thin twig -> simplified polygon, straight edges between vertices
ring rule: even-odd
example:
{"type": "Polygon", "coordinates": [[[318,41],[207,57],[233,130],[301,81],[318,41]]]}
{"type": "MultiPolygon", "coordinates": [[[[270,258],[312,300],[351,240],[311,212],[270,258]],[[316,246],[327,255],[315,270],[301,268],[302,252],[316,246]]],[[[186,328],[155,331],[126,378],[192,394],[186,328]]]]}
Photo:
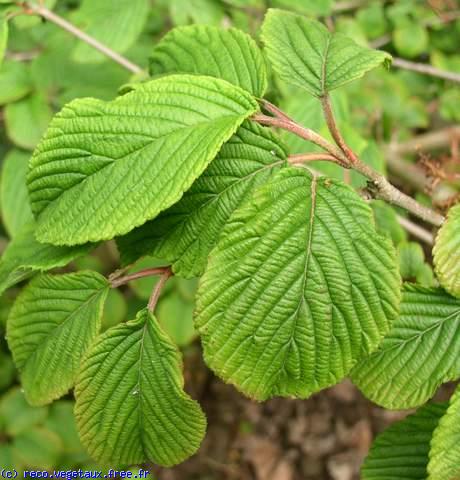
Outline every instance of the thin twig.
{"type": "Polygon", "coordinates": [[[404,217],[397,215],[397,219],[399,224],[412,235],[422,241],[428,245],[432,246],[434,243],[434,238],[433,234],[419,225],[411,221],[404,217]]]}
{"type": "Polygon", "coordinates": [[[327,161],[336,163],[341,164],[335,157],[330,154],[326,153],[305,153],[303,154],[295,154],[289,155],[288,160],[289,163],[294,165],[314,161],[327,161]]]}
{"type": "Polygon", "coordinates": [[[405,60],[400,58],[394,57],[392,63],[393,66],[400,68],[417,72],[423,74],[445,79],[453,82],[460,83],[460,74],[452,72],[446,70],[442,70],[427,64],[413,62],[405,60]]]}
{"type": "Polygon", "coordinates": [[[148,303],[148,310],[153,313],[154,311],[162,290],[166,282],[173,274],[171,268],[167,267],[163,272],[158,282],[155,286],[151,296],[148,303]]]}
{"type": "Polygon", "coordinates": [[[350,147],[346,143],[339,130],[335,120],[329,95],[326,94],[321,97],[321,102],[323,110],[327,125],[332,136],[334,140],[350,162],[353,164],[357,162],[358,160],[356,156],[350,147]]]}
{"type": "Polygon", "coordinates": [[[458,138],[460,139],[460,125],[453,125],[446,128],[419,135],[409,140],[402,143],[390,143],[389,148],[390,152],[398,154],[412,154],[420,152],[418,151],[434,150],[442,148],[449,147],[453,139],[458,138]]]}
{"type": "Polygon", "coordinates": [[[293,121],[293,119],[275,105],[265,99],[259,99],[259,102],[264,109],[270,113],[275,117],[282,120],[289,121],[293,121]]]}
{"type": "Polygon", "coordinates": [[[126,69],[133,73],[137,74],[143,72],[142,68],[132,62],[118,53],[114,51],[94,38],[90,36],[66,20],[56,14],[42,5],[37,4],[33,2],[23,2],[24,13],[29,14],[36,14],[60,27],[94,48],[104,55],[110,58],[126,69]]]}
{"type": "Polygon", "coordinates": [[[283,129],[291,132],[300,137],[317,145],[331,154],[342,166],[346,167],[349,163],[348,160],[338,147],[334,145],[312,130],[304,127],[291,120],[284,120],[280,118],[271,117],[263,114],[254,114],[251,118],[258,123],[283,129]]]}
{"type": "Polygon", "coordinates": [[[370,180],[368,183],[368,189],[374,198],[379,198],[388,202],[402,207],[423,220],[436,226],[440,226],[445,220],[443,216],[433,210],[422,205],[409,196],[400,191],[396,188],[382,175],[374,170],[368,165],[362,162],[355,156],[357,161],[351,165],[349,160],[339,148],[331,144],[325,139],[315,132],[307,128],[301,126],[292,121],[287,121],[271,117],[261,114],[257,114],[252,117],[253,120],[265,125],[269,125],[287,130],[306,140],[310,141],[321,147],[342,163],[344,167],[351,168],[357,171],[370,180]]]}
{"type": "Polygon", "coordinates": [[[111,281],[111,287],[116,288],[129,282],[137,279],[152,276],[158,275],[162,275],[166,272],[171,270],[169,266],[165,266],[163,267],[158,267],[145,269],[134,273],[122,276],[117,278],[109,277],[109,281],[111,281]]]}

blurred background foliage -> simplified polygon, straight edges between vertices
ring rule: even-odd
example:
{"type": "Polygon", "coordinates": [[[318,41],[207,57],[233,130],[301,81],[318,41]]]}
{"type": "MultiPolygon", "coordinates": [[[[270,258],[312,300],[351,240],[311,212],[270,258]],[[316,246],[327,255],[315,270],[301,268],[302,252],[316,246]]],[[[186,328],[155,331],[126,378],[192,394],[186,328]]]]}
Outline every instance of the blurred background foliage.
{"type": "MultiPolygon", "coordinates": [[[[398,57],[460,74],[460,6],[456,0],[361,0],[116,0],[45,0],[44,5],[146,70],[152,46],[172,27],[193,23],[200,23],[239,28],[256,37],[267,7],[278,7],[319,18],[330,28],[345,33],[361,44],[383,49],[398,57]]],[[[134,75],[56,26],[35,16],[17,14],[19,10],[4,0],[0,0],[0,16],[8,19],[9,34],[0,71],[0,149],[1,171],[0,198],[1,207],[0,252],[32,219],[25,183],[28,159],[54,113],[74,98],[86,96],[108,99],[115,97],[125,83],[145,80],[145,74],[134,75]]],[[[399,68],[379,69],[333,94],[333,101],[339,124],[346,140],[360,156],[422,202],[444,209],[458,198],[459,133],[454,124],[460,121],[460,87],[452,82],[399,68]]],[[[0,464],[18,469],[96,468],[80,446],[72,413],[73,403],[70,395],[48,407],[32,408],[26,402],[18,384],[17,374],[4,339],[8,311],[21,285],[7,291],[0,299],[0,464]]],[[[380,202],[372,202],[379,230],[390,236],[397,247],[403,279],[429,285],[434,282],[429,251],[406,232],[397,221],[404,213],[380,202]]],[[[192,323],[193,299],[197,281],[174,278],[167,284],[157,309],[159,320],[186,355],[199,348],[192,323]]],[[[273,78],[268,97],[299,122],[328,136],[318,100],[273,78]]],[[[156,279],[141,279],[109,294],[103,321],[104,329],[132,317],[146,303],[156,279]]],[[[118,267],[118,255],[114,243],[110,242],[70,264],[65,271],[89,268],[108,275],[118,267]]],[[[365,186],[362,178],[330,164],[316,164],[315,168],[359,187],[365,186]]],[[[315,147],[293,136],[282,135],[292,154],[314,151],[315,147]]],[[[145,258],[135,266],[135,270],[162,264],[161,259],[145,258]]],[[[0,259],[0,284],[6,282],[0,259]]]]}

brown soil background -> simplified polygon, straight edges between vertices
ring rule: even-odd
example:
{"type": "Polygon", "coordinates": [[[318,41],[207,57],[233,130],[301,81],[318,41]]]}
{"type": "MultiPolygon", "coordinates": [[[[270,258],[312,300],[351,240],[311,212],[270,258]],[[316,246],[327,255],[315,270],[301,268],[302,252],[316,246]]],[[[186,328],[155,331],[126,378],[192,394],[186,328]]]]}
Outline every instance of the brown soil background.
{"type": "MultiPolygon", "coordinates": [[[[186,462],[172,469],[152,469],[156,479],[162,480],[359,480],[359,469],[375,436],[392,423],[403,418],[414,410],[389,411],[379,407],[366,399],[348,380],[312,396],[306,400],[295,400],[278,398],[262,403],[251,401],[212,375],[202,362],[199,351],[186,355],[185,366],[187,391],[200,402],[208,418],[208,427],[205,439],[198,453],[186,462]]],[[[447,384],[438,391],[435,401],[447,401],[455,386],[447,384]]]]}

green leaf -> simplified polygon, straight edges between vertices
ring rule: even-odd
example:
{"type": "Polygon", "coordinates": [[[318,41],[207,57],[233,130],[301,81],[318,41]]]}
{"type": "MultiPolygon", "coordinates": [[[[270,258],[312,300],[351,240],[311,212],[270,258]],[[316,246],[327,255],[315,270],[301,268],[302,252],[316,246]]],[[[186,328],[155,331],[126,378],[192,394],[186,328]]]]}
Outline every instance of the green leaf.
{"type": "Polygon", "coordinates": [[[57,434],[63,443],[64,451],[71,454],[78,454],[82,451],[82,447],[76,427],[75,416],[73,412],[74,408],[74,401],[62,400],[52,404],[49,410],[49,414],[44,424],[47,429],[57,434]]]}
{"type": "Polygon", "coordinates": [[[460,204],[453,207],[449,210],[448,216],[446,221],[438,232],[433,251],[435,270],[438,278],[442,286],[450,293],[455,296],[460,298],[460,204]]]}
{"type": "Polygon", "coordinates": [[[0,295],[7,289],[38,272],[42,272],[66,265],[74,259],[85,254],[95,246],[92,244],[87,244],[74,247],[61,247],[48,244],[39,243],[35,238],[35,223],[31,222],[23,227],[9,244],[2,256],[0,260],[0,295]]]}
{"type": "Polygon", "coordinates": [[[390,237],[395,245],[407,240],[407,233],[399,223],[394,208],[385,202],[380,200],[375,200],[370,203],[374,214],[377,230],[379,233],[387,235],[390,237]]]}
{"type": "Polygon", "coordinates": [[[168,294],[161,297],[156,308],[156,314],[160,325],[169,336],[174,343],[181,347],[188,346],[197,335],[193,324],[194,298],[197,284],[195,279],[190,280],[186,280],[176,277],[177,282],[174,289],[168,294]],[[184,294],[185,287],[191,291],[184,294]]]}
{"type": "Polygon", "coordinates": [[[28,169],[28,163],[30,155],[17,149],[13,149],[4,157],[1,179],[1,206],[3,222],[10,236],[14,236],[27,223],[33,220],[32,212],[30,207],[26,183],[26,177],[28,169]]]}
{"type": "Polygon", "coordinates": [[[393,409],[417,407],[427,401],[442,383],[460,377],[460,301],[448,295],[441,288],[428,288],[415,285],[404,285],[399,317],[395,322],[390,332],[385,338],[377,351],[368,358],[363,359],[351,373],[352,380],[368,398],[382,406],[393,409]]]}
{"type": "Polygon", "coordinates": [[[30,92],[32,87],[30,81],[27,67],[23,62],[5,61],[0,70],[0,105],[4,105],[8,103],[16,101],[22,98],[30,92]]]}
{"type": "Polygon", "coordinates": [[[168,466],[181,462],[197,451],[205,432],[206,420],[198,404],[184,392],[181,360],[177,348],[162,331],[153,315],[145,309],[138,313],[136,319],[110,329],[98,339],[84,361],[76,388],[77,401],[75,411],[81,440],[96,461],[135,464],[151,461],[159,465],[168,466]]]}
{"type": "Polygon", "coordinates": [[[318,22],[296,14],[274,9],[269,9],[262,26],[262,39],[265,45],[268,58],[277,74],[286,82],[305,89],[315,96],[320,97],[332,90],[361,77],[367,72],[382,64],[388,64],[392,57],[386,52],[374,50],[360,46],[341,33],[330,33],[325,26],[318,22]]]}
{"type": "Polygon", "coordinates": [[[12,454],[15,461],[20,463],[26,467],[46,470],[47,469],[52,469],[57,466],[60,455],[62,451],[62,442],[57,434],[42,427],[35,427],[22,433],[14,438],[12,445],[12,454]]]}
{"type": "Polygon", "coordinates": [[[37,238],[41,241],[61,245],[73,245],[91,241],[106,240],[125,233],[153,218],[176,202],[213,159],[223,144],[232,136],[243,121],[257,110],[257,103],[247,92],[220,79],[187,75],[171,75],[144,84],[135,90],[111,102],[105,102],[93,99],[78,99],[67,105],[53,120],[44,138],[31,158],[28,182],[32,210],[38,217],[37,238]]]}
{"type": "Polygon", "coordinates": [[[48,407],[32,407],[26,400],[23,392],[18,388],[14,388],[2,397],[0,404],[0,431],[4,431],[10,436],[15,436],[25,431],[29,430],[34,426],[38,425],[44,422],[48,414],[48,407]]]}
{"type": "MultiPolygon", "coordinates": [[[[118,0],[115,9],[112,0],[99,0],[95,2],[91,0],[83,0],[79,9],[75,15],[75,20],[77,24],[81,25],[85,32],[117,52],[124,52],[133,45],[141,33],[148,16],[149,6],[148,0],[118,0]]],[[[84,42],[79,42],[74,52],[73,57],[76,61],[84,63],[101,62],[108,58],[84,42]]]]}
{"type": "Polygon", "coordinates": [[[249,35],[235,28],[224,30],[218,27],[202,25],[194,25],[174,29],[167,33],[159,43],[157,43],[150,58],[150,75],[157,75],[175,73],[187,73],[211,76],[221,78],[246,90],[258,97],[263,97],[267,87],[267,77],[265,61],[256,43],[249,35]]]}
{"type": "Polygon", "coordinates": [[[253,188],[267,180],[273,173],[286,164],[287,152],[270,130],[247,120],[223,147],[215,159],[201,176],[184,195],[180,201],[157,218],[117,240],[121,253],[123,264],[129,264],[146,254],[161,258],[173,264],[174,273],[187,278],[202,275],[209,253],[216,243],[220,233],[234,210],[238,208],[253,188]]]}
{"type": "Polygon", "coordinates": [[[1,68],[5,52],[7,46],[9,29],[8,25],[8,21],[6,17],[6,16],[0,14],[0,68],[1,68]]]}
{"type": "MultiPolygon", "coordinates": [[[[425,480],[427,476],[428,455],[430,447],[430,442],[433,432],[446,409],[447,404],[430,404],[421,408],[415,413],[389,427],[375,439],[368,456],[365,460],[361,470],[361,480],[425,480]]],[[[437,479],[446,477],[436,477],[437,479]]]]}
{"type": "Polygon", "coordinates": [[[96,337],[100,329],[104,302],[109,289],[109,282],[96,272],[82,271],[75,273],[54,276],[45,274],[33,279],[17,298],[9,316],[7,326],[8,344],[21,376],[21,381],[27,400],[33,405],[44,405],[62,396],[74,385],[81,359],[96,337]]]}
{"type": "Polygon", "coordinates": [[[232,383],[244,393],[259,400],[275,396],[305,397],[342,379],[362,355],[374,350],[387,332],[398,310],[400,281],[397,269],[394,250],[389,240],[376,233],[370,209],[351,188],[337,181],[311,175],[307,169],[285,168],[277,173],[264,185],[255,190],[252,196],[231,218],[209,258],[206,272],[201,279],[197,296],[196,327],[201,335],[206,363],[223,379],[232,383]]]}
{"type": "Polygon", "coordinates": [[[323,16],[330,15],[332,11],[334,0],[271,0],[270,5],[279,8],[283,8],[294,11],[311,16],[323,16]]]}
{"type": "Polygon", "coordinates": [[[431,441],[431,449],[429,455],[428,471],[429,473],[428,480],[436,480],[440,479],[449,480],[455,480],[460,478],[460,386],[459,385],[450,400],[450,404],[444,416],[440,419],[439,423],[434,431],[431,441]]]}
{"type": "Polygon", "coordinates": [[[6,132],[11,141],[16,145],[24,149],[33,150],[40,140],[45,131],[52,116],[51,110],[46,101],[46,99],[43,95],[35,93],[25,98],[13,103],[7,104],[4,111],[6,132]]]}
{"type": "Polygon", "coordinates": [[[420,244],[413,242],[402,242],[397,246],[401,276],[404,281],[408,281],[425,286],[433,286],[433,282],[434,278],[430,266],[425,261],[425,254],[420,244]]]}
{"type": "Polygon", "coordinates": [[[411,58],[416,57],[429,50],[429,35],[425,26],[422,25],[417,22],[410,22],[395,29],[393,33],[393,42],[398,54],[411,58]]]}
{"type": "Polygon", "coordinates": [[[127,306],[125,298],[123,294],[119,290],[115,289],[111,289],[108,294],[107,298],[105,302],[103,315],[102,320],[102,330],[105,330],[113,326],[118,324],[125,319],[127,312],[127,306]]]}

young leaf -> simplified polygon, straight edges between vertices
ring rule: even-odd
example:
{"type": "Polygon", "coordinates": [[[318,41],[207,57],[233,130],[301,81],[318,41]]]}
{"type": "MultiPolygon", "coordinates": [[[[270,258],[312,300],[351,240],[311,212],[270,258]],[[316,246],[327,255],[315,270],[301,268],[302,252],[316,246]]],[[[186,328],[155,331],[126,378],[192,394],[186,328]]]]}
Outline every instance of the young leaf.
{"type": "Polygon", "coordinates": [[[377,351],[368,358],[363,359],[354,369],[351,374],[352,380],[368,398],[382,406],[394,409],[415,407],[424,403],[433,395],[441,383],[460,377],[460,301],[448,295],[441,288],[428,288],[407,283],[403,288],[403,293],[399,316],[377,351]]]}
{"type": "Polygon", "coordinates": [[[31,281],[18,297],[9,315],[7,326],[8,344],[21,375],[21,381],[27,400],[33,405],[44,405],[58,398],[67,392],[74,384],[82,356],[94,340],[100,329],[103,306],[110,285],[105,278],[95,272],[82,271],[76,273],[54,276],[44,274],[31,281]]]}
{"type": "Polygon", "coordinates": [[[375,439],[368,456],[365,460],[361,470],[361,479],[366,480],[425,480],[427,476],[428,455],[430,447],[430,441],[434,430],[447,408],[447,404],[430,404],[421,408],[416,413],[389,427],[375,439]]]}
{"type": "Polygon", "coordinates": [[[150,58],[150,75],[157,75],[175,73],[191,73],[221,78],[246,90],[258,97],[263,97],[267,87],[267,77],[265,61],[255,41],[247,34],[237,29],[232,28],[225,30],[217,27],[202,25],[194,25],[174,29],[167,33],[160,42],[156,45],[150,58]]]}
{"type": "Polygon", "coordinates": [[[317,21],[292,13],[275,9],[269,9],[262,26],[262,39],[265,45],[268,58],[277,74],[286,82],[305,89],[313,95],[320,97],[332,90],[361,77],[367,72],[384,63],[388,64],[392,57],[385,52],[362,47],[346,36],[340,33],[330,33],[326,27],[317,21]]]}
{"type": "Polygon", "coordinates": [[[449,405],[445,414],[440,420],[433,434],[429,456],[428,471],[429,475],[427,480],[436,480],[440,479],[449,480],[455,480],[460,478],[460,386],[459,385],[450,400],[449,405]]]}
{"type": "MultiPolygon", "coordinates": [[[[149,0],[118,0],[115,8],[112,0],[99,0],[95,2],[91,0],[84,0],[75,15],[76,22],[83,25],[84,31],[117,52],[124,52],[133,45],[141,33],[148,16],[149,8],[149,0]]],[[[79,42],[76,47],[73,56],[76,61],[84,63],[102,62],[108,58],[84,42],[79,42]]]]}
{"type": "Polygon", "coordinates": [[[31,91],[32,85],[30,80],[28,67],[23,62],[5,61],[0,70],[0,105],[4,105],[21,99],[31,91]]]}
{"type": "Polygon", "coordinates": [[[138,313],[136,319],[110,329],[98,339],[83,363],[76,388],[76,418],[81,440],[93,457],[100,462],[135,464],[151,461],[160,465],[169,466],[180,462],[197,451],[205,432],[206,420],[198,404],[184,392],[181,360],[177,348],[162,331],[153,315],[145,309],[138,313]]]}
{"type": "Polygon", "coordinates": [[[6,132],[11,141],[16,145],[27,150],[33,150],[39,141],[46,129],[52,117],[52,113],[44,95],[35,93],[16,102],[7,104],[4,111],[6,132]]]}
{"type": "Polygon", "coordinates": [[[38,272],[43,272],[55,268],[65,266],[74,259],[87,253],[95,246],[92,244],[88,244],[72,247],[61,247],[48,244],[39,243],[35,238],[35,222],[30,222],[22,227],[22,228],[10,243],[0,259],[0,295],[7,289],[38,272]]]}
{"type": "Polygon", "coordinates": [[[150,219],[176,202],[213,159],[223,144],[232,136],[243,121],[257,110],[257,103],[247,92],[220,79],[190,75],[171,75],[144,84],[139,88],[111,102],[105,102],[93,99],[78,99],[67,105],[53,120],[45,136],[31,159],[28,185],[33,212],[38,216],[37,238],[41,241],[61,245],[71,245],[112,238],[126,233],[150,219]]]}
{"type": "Polygon", "coordinates": [[[287,153],[276,137],[270,130],[252,122],[246,121],[232,138],[224,145],[215,159],[201,176],[184,195],[181,200],[154,220],[133,231],[117,240],[123,262],[128,265],[147,253],[172,263],[174,272],[183,277],[199,276],[203,273],[209,253],[217,242],[220,233],[233,211],[237,209],[253,188],[267,180],[273,173],[286,164],[287,153]]]}
{"type": "Polygon", "coordinates": [[[310,174],[308,170],[288,167],[276,173],[269,182],[255,190],[251,198],[231,217],[210,257],[197,294],[196,325],[201,335],[206,362],[217,374],[249,396],[261,400],[274,396],[292,396],[303,397],[339,381],[366,352],[372,352],[387,332],[398,310],[400,280],[397,269],[394,249],[389,240],[376,234],[371,211],[353,190],[340,182],[310,174]]]}
{"type": "Polygon", "coordinates": [[[15,149],[8,152],[4,159],[1,178],[1,202],[2,220],[10,236],[14,236],[27,223],[33,220],[32,213],[30,207],[26,183],[26,177],[28,169],[28,162],[31,155],[19,150],[15,149]]]}
{"type": "Polygon", "coordinates": [[[441,284],[448,292],[460,299],[460,204],[451,208],[448,214],[448,218],[438,233],[433,251],[435,270],[438,278],[441,284]]]}

